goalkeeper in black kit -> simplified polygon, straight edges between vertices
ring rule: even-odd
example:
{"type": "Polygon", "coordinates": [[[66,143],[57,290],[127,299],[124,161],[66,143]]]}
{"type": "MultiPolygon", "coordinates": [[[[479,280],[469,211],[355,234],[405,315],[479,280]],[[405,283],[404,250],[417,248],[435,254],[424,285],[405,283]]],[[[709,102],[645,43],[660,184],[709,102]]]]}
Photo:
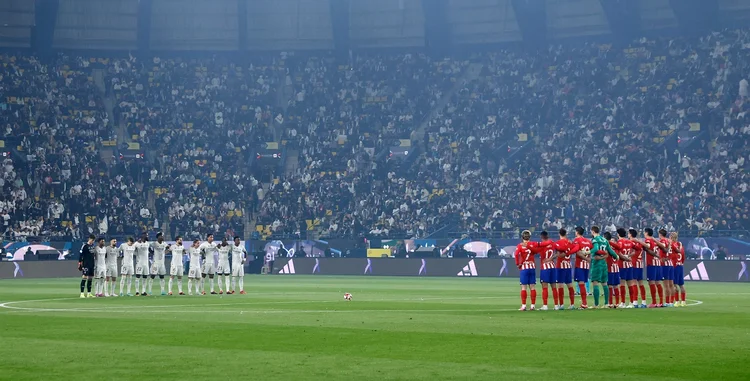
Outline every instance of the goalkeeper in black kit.
{"type": "Polygon", "coordinates": [[[80,298],[92,298],[95,296],[91,293],[92,285],[92,279],[94,274],[95,264],[95,258],[96,250],[94,246],[95,236],[93,235],[89,235],[88,240],[82,247],[80,251],[78,263],[78,270],[82,272],[82,276],[80,284],[80,298]],[[84,288],[87,288],[87,294],[84,294],[84,288]]]}

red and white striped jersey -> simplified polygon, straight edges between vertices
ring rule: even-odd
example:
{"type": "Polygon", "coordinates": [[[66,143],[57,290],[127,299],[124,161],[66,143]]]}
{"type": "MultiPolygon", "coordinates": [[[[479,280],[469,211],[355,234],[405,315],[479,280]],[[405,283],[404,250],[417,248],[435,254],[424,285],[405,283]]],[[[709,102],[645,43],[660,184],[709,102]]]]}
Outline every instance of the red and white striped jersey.
{"type": "Polygon", "coordinates": [[[656,256],[646,253],[646,258],[647,266],[661,266],[661,262],[658,256],[658,250],[657,252],[658,247],[655,240],[651,237],[648,237],[644,240],[648,248],[652,251],[656,251],[656,256]]]}
{"type": "Polygon", "coordinates": [[[671,254],[671,242],[668,238],[664,237],[659,239],[659,242],[664,245],[665,245],[666,249],[658,248],[660,260],[661,260],[662,266],[673,266],[670,258],[671,254]]]}
{"type": "Polygon", "coordinates": [[[643,269],[643,248],[639,242],[631,241],[633,245],[631,259],[631,263],[634,268],[643,269]]]}
{"type": "Polygon", "coordinates": [[[555,269],[556,267],[556,261],[554,257],[556,256],[557,252],[556,253],[554,242],[550,240],[547,240],[540,243],[540,245],[547,245],[545,249],[541,253],[541,264],[542,270],[555,269]],[[552,260],[547,262],[546,261],[552,259],[552,260]]]}
{"type": "Polygon", "coordinates": [[[633,267],[632,261],[632,257],[634,253],[634,242],[624,238],[619,238],[618,242],[622,250],[622,254],[627,256],[631,258],[631,260],[625,260],[621,261],[621,267],[626,269],[633,267]]]}
{"type": "MultiPolygon", "coordinates": [[[[579,251],[584,248],[593,249],[592,241],[584,237],[577,237],[573,240],[574,245],[578,245],[579,251]]],[[[590,263],[577,256],[575,258],[575,267],[583,269],[590,269],[590,263]]]]}
{"type": "Polygon", "coordinates": [[[680,266],[684,265],[685,258],[684,249],[683,245],[678,241],[672,241],[672,260],[674,266],[680,266]]]}
{"type": "Polygon", "coordinates": [[[565,255],[557,257],[556,263],[556,267],[562,269],[571,269],[571,256],[575,247],[573,243],[566,238],[564,238],[557,241],[554,246],[555,250],[565,255]]]}
{"type": "Polygon", "coordinates": [[[518,244],[514,255],[517,267],[521,270],[535,269],[535,264],[534,255],[543,252],[548,247],[552,245],[552,241],[545,241],[544,243],[530,242],[526,242],[526,246],[522,243],[518,244]]]}
{"type": "Polygon", "coordinates": [[[614,259],[612,256],[608,255],[607,254],[606,259],[608,268],[608,272],[613,273],[617,273],[620,271],[620,267],[618,263],[619,261],[618,259],[614,259]]]}

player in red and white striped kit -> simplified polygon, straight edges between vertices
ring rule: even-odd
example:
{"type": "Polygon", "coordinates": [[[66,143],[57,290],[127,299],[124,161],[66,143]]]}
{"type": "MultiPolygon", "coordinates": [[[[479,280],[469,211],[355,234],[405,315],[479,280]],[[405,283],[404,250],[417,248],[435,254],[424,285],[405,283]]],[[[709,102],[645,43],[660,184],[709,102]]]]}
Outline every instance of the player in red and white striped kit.
{"type": "Polygon", "coordinates": [[[548,231],[542,231],[540,234],[542,241],[539,245],[547,247],[541,252],[541,264],[540,279],[542,287],[543,306],[539,310],[548,310],[549,288],[552,288],[553,292],[553,297],[555,305],[555,309],[557,309],[558,301],[556,290],[556,265],[555,261],[556,257],[556,252],[554,246],[554,242],[549,239],[548,231]]]}
{"type": "Polygon", "coordinates": [[[589,276],[591,257],[590,250],[593,246],[591,241],[583,236],[584,232],[583,228],[579,226],[575,228],[575,233],[576,237],[572,243],[577,246],[575,261],[575,281],[578,283],[582,301],[581,309],[587,309],[587,295],[585,283],[589,280],[589,276]]]}
{"type": "Polygon", "coordinates": [[[674,289],[676,301],[675,302],[675,307],[686,307],[686,293],[684,285],[684,271],[683,269],[685,258],[684,246],[678,240],[678,232],[672,232],[670,237],[672,248],[672,259],[674,266],[674,283],[675,287],[674,289]]]}
{"type": "Polygon", "coordinates": [[[577,246],[567,239],[567,233],[566,229],[560,229],[559,234],[561,238],[555,243],[554,247],[557,253],[556,264],[556,285],[559,305],[555,308],[560,310],[564,309],[564,286],[567,286],[570,303],[570,309],[575,309],[575,292],[572,281],[572,274],[573,270],[571,264],[571,255],[575,253],[579,250],[577,246]]]}
{"type": "Polygon", "coordinates": [[[631,262],[633,266],[632,273],[633,284],[635,288],[634,308],[647,308],[646,297],[646,291],[645,286],[643,283],[644,263],[643,256],[643,247],[637,238],[639,233],[634,229],[629,229],[628,232],[629,239],[633,244],[633,251],[631,257],[631,262]],[[641,302],[639,305],[638,301],[638,297],[639,293],[641,302]]]}

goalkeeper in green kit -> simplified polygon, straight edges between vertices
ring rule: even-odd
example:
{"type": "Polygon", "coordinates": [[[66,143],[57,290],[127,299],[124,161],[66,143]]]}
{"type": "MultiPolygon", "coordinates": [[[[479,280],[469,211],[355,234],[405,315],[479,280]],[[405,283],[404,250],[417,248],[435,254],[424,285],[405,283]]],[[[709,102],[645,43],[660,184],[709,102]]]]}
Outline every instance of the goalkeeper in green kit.
{"type": "Polygon", "coordinates": [[[593,290],[595,308],[601,308],[609,304],[609,295],[607,287],[608,275],[606,256],[609,255],[617,259],[617,255],[608,242],[604,237],[600,236],[600,228],[597,226],[591,226],[592,237],[593,235],[591,254],[592,252],[591,271],[591,279],[593,290]],[[600,297],[600,283],[604,286],[604,293],[605,301],[604,305],[600,307],[599,303],[600,297]]]}

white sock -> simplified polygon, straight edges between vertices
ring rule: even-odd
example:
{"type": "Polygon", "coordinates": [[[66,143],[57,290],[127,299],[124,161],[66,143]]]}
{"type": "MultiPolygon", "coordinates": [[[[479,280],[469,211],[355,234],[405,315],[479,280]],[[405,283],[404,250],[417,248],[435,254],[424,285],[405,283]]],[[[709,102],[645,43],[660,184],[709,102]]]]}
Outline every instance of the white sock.
{"type": "Polygon", "coordinates": [[[210,278],[210,292],[215,292],[215,282],[214,278],[210,278]]]}
{"type": "Polygon", "coordinates": [[[125,293],[125,278],[127,277],[122,277],[120,280],[120,293],[121,295],[125,293]]]}
{"type": "Polygon", "coordinates": [[[183,289],[182,278],[180,277],[177,282],[178,286],[178,292],[181,293],[183,292],[183,289]]]}
{"type": "Polygon", "coordinates": [[[140,293],[140,285],[141,279],[142,278],[136,277],[135,284],[136,293],[140,293]]]}
{"type": "Polygon", "coordinates": [[[196,285],[196,291],[200,293],[205,292],[205,278],[201,278],[196,285]]]}
{"type": "Polygon", "coordinates": [[[219,290],[223,292],[223,284],[222,280],[223,276],[222,275],[218,275],[217,277],[217,281],[219,289],[219,290]]]}
{"type": "Polygon", "coordinates": [[[171,293],[172,293],[173,279],[171,276],[168,283],[168,292],[171,293]]]}
{"type": "Polygon", "coordinates": [[[149,278],[148,281],[148,294],[152,294],[152,293],[154,278],[149,278]]]}
{"type": "Polygon", "coordinates": [[[227,292],[229,292],[230,288],[230,277],[226,275],[224,276],[225,282],[225,284],[227,292]]]}
{"type": "Polygon", "coordinates": [[[189,278],[188,281],[188,293],[191,294],[192,294],[193,279],[191,278],[189,278]]]}
{"type": "Polygon", "coordinates": [[[141,284],[142,290],[141,294],[146,293],[147,282],[146,279],[143,279],[141,284]]]}
{"type": "Polygon", "coordinates": [[[231,281],[232,285],[232,290],[236,290],[237,282],[237,277],[233,276],[231,281]]]}
{"type": "Polygon", "coordinates": [[[127,277],[127,293],[130,294],[131,294],[132,279],[132,275],[127,277]]]}
{"type": "Polygon", "coordinates": [[[240,292],[244,291],[244,277],[240,276],[242,277],[239,277],[239,284],[240,292]]]}
{"type": "Polygon", "coordinates": [[[165,279],[161,278],[160,279],[160,292],[163,293],[164,293],[165,289],[165,279]]]}

